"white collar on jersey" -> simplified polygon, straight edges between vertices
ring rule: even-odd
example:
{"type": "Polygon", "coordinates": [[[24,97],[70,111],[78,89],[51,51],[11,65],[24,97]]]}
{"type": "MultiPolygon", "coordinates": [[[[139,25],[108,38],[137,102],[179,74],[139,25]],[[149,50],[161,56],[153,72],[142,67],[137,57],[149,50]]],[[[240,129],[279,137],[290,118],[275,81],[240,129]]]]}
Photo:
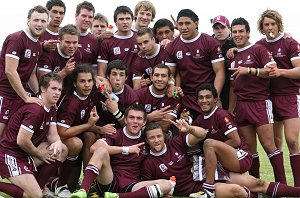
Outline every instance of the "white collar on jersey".
{"type": "Polygon", "coordinates": [[[50,34],[56,36],[60,35],[59,34],[58,32],[53,32],[47,28],[46,27],[46,31],[50,34]]]}
{"type": "Polygon", "coordinates": [[[154,93],[152,89],[153,89],[153,85],[150,85],[149,88],[149,90],[152,96],[156,98],[161,98],[165,97],[165,94],[161,94],[159,95],[154,93]]]}
{"type": "Polygon", "coordinates": [[[73,93],[73,94],[79,98],[81,101],[82,99],[82,101],[87,99],[88,97],[89,96],[83,97],[79,96],[75,90],[73,93]]]}
{"type": "Polygon", "coordinates": [[[123,93],[125,85],[123,85],[122,89],[118,92],[114,92],[114,94],[119,95],[123,93]]]}
{"type": "Polygon", "coordinates": [[[181,34],[180,38],[181,40],[181,41],[185,43],[191,43],[195,41],[201,36],[201,32],[198,32],[198,35],[194,38],[190,40],[183,39],[181,34]]]}
{"type": "Polygon", "coordinates": [[[124,127],[123,128],[123,132],[127,138],[132,139],[137,139],[141,137],[141,130],[137,136],[133,136],[128,134],[126,130],[126,126],[124,127]]]}
{"type": "Polygon", "coordinates": [[[57,44],[57,49],[60,56],[64,58],[70,58],[70,56],[68,56],[64,55],[62,51],[61,51],[59,46],[61,45],[58,43],[57,44]]]}
{"type": "Polygon", "coordinates": [[[34,42],[38,42],[38,39],[37,39],[33,37],[28,33],[26,29],[24,30],[23,30],[27,37],[34,42]]]}
{"type": "Polygon", "coordinates": [[[238,50],[237,52],[241,52],[246,50],[253,46],[255,44],[249,44],[249,45],[239,49],[238,50]]]}
{"type": "Polygon", "coordinates": [[[275,42],[279,40],[285,36],[283,35],[285,34],[281,33],[280,34],[277,38],[271,39],[270,40],[266,38],[266,42],[270,43],[275,42]]]}
{"type": "Polygon", "coordinates": [[[150,149],[150,154],[154,156],[160,156],[167,152],[167,147],[165,143],[164,144],[164,149],[163,147],[162,151],[158,152],[154,152],[151,150],[150,149]]]}
{"type": "Polygon", "coordinates": [[[157,45],[157,49],[153,55],[147,56],[146,54],[145,58],[147,59],[151,59],[155,57],[159,54],[160,50],[160,44],[155,44],[157,45]]]}
{"type": "Polygon", "coordinates": [[[82,32],[81,31],[80,36],[87,36],[89,32],[87,31],[86,32],[82,32]]]}
{"type": "Polygon", "coordinates": [[[116,34],[114,34],[114,37],[120,39],[125,39],[123,40],[131,38],[131,37],[135,34],[131,31],[130,35],[124,36],[120,36],[116,34]]]}
{"type": "MultiPolygon", "coordinates": [[[[50,112],[50,108],[48,109],[44,104],[43,107],[46,112],[50,112]]],[[[42,96],[40,95],[38,95],[38,98],[42,100],[42,96]]]]}
{"type": "Polygon", "coordinates": [[[218,106],[216,106],[214,110],[208,115],[204,115],[204,119],[207,119],[211,117],[215,112],[218,108],[218,106]]]}

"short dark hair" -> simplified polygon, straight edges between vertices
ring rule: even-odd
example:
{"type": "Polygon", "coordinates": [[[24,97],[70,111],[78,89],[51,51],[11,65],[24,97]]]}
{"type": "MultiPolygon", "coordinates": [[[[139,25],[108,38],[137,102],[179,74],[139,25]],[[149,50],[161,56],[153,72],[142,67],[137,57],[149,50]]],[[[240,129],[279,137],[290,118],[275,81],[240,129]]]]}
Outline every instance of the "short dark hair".
{"type": "Polygon", "coordinates": [[[178,12],[177,21],[178,21],[180,17],[187,17],[189,18],[194,22],[200,21],[199,20],[197,13],[196,15],[195,12],[189,9],[183,9],[181,10],[180,10],[179,14],[178,12]]]}
{"type": "Polygon", "coordinates": [[[46,4],[46,8],[47,8],[49,12],[51,10],[53,6],[57,6],[65,8],[64,9],[64,13],[66,13],[66,8],[65,3],[61,0],[48,0],[46,4]]]}
{"type": "Polygon", "coordinates": [[[144,27],[142,28],[137,31],[137,35],[135,36],[142,36],[148,34],[150,35],[150,38],[154,38],[154,34],[151,28],[147,27],[144,27]]]}
{"type": "Polygon", "coordinates": [[[140,111],[143,112],[143,117],[145,121],[147,118],[147,114],[143,105],[135,103],[136,104],[133,104],[126,108],[124,115],[126,119],[130,110],[140,111]]]}
{"type": "Polygon", "coordinates": [[[114,22],[118,21],[117,20],[117,15],[121,13],[126,14],[127,14],[127,13],[131,15],[132,21],[133,19],[133,13],[131,9],[129,7],[125,6],[118,6],[114,12],[114,17],[113,15],[114,19],[114,22]]]}
{"type": "Polygon", "coordinates": [[[109,76],[111,74],[111,70],[115,68],[121,70],[125,70],[125,74],[126,76],[128,75],[128,71],[127,66],[122,60],[118,59],[114,60],[108,63],[106,72],[106,76],[109,76]]]}
{"type": "Polygon", "coordinates": [[[199,99],[199,92],[203,90],[207,90],[210,91],[215,99],[218,98],[218,94],[216,89],[213,84],[209,83],[203,83],[198,87],[196,89],[196,98],[199,99]]]}
{"type": "MultiPolygon", "coordinates": [[[[48,88],[50,84],[49,84],[51,80],[54,81],[56,81],[60,83],[63,83],[63,80],[57,73],[51,72],[48,73],[42,76],[39,82],[39,88],[41,88],[42,87],[47,89],[48,88]]],[[[41,92],[40,90],[39,93],[41,92]]]]}
{"type": "Polygon", "coordinates": [[[162,127],[161,126],[161,125],[156,122],[150,122],[146,124],[144,130],[144,135],[146,139],[147,137],[147,132],[153,130],[157,129],[161,129],[162,133],[165,134],[163,131],[162,127]]]}
{"type": "Polygon", "coordinates": [[[158,20],[157,20],[154,25],[153,28],[153,32],[156,37],[157,33],[157,29],[160,28],[167,26],[169,27],[172,32],[174,32],[174,27],[173,23],[169,20],[165,18],[163,18],[158,20]]]}
{"type": "Polygon", "coordinates": [[[83,9],[86,9],[90,11],[93,11],[93,15],[95,13],[95,9],[92,3],[87,1],[83,1],[83,2],[77,5],[76,10],[76,15],[77,17],[80,13],[82,8],[83,9]]]}
{"type": "Polygon", "coordinates": [[[171,69],[167,66],[164,64],[158,63],[160,64],[155,65],[153,68],[152,76],[154,74],[155,68],[166,69],[168,70],[168,75],[170,78],[171,74],[171,69]]]}
{"type": "Polygon", "coordinates": [[[80,33],[80,32],[76,26],[72,24],[70,24],[63,26],[59,31],[59,39],[62,40],[64,35],[66,34],[75,35],[79,37],[80,33]]]}
{"type": "Polygon", "coordinates": [[[236,25],[245,25],[246,31],[249,32],[250,32],[250,28],[249,24],[247,20],[241,17],[234,19],[231,24],[231,29],[232,31],[232,27],[236,25]]]}
{"type": "Polygon", "coordinates": [[[92,69],[89,65],[83,64],[81,65],[76,65],[76,66],[71,75],[72,89],[69,91],[74,91],[75,89],[74,85],[72,84],[75,83],[76,83],[78,76],[81,73],[91,73],[94,84],[95,84],[95,77],[92,69]]]}
{"type": "Polygon", "coordinates": [[[49,13],[46,7],[40,6],[42,5],[38,5],[32,8],[28,11],[28,14],[27,18],[30,19],[33,12],[44,13],[46,13],[48,16],[49,18],[49,13]]]}

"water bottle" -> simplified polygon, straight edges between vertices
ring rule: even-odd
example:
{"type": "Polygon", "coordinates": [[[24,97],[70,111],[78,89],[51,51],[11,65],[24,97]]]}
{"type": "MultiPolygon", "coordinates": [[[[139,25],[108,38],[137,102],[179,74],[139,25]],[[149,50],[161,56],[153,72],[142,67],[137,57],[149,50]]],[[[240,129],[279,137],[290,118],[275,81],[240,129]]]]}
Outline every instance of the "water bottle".
{"type": "Polygon", "coordinates": [[[107,96],[107,94],[105,92],[105,86],[106,85],[102,84],[98,87],[98,89],[102,94],[108,98],[108,97],[113,100],[113,101],[118,102],[119,100],[118,96],[112,92],[107,96]]]}
{"type": "Polygon", "coordinates": [[[173,195],[174,190],[176,183],[176,177],[175,176],[171,176],[169,181],[171,185],[172,186],[170,191],[169,194],[172,195],[173,195]]]}
{"type": "Polygon", "coordinates": [[[112,33],[114,33],[113,26],[112,25],[108,25],[107,29],[105,30],[112,33]]]}

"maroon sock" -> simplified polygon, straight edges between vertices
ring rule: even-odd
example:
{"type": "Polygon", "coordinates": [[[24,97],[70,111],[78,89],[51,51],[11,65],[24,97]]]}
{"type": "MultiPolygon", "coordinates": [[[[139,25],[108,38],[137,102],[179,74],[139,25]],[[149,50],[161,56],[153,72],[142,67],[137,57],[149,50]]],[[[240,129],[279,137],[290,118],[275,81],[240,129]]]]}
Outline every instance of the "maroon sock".
{"type": "Polygon", "coordinates": [[[23,196],[24,190],[19,187],[15,185],[10,183],[0,182],[0,192],[3,192],[15,198],[22,198],[23,196]]]}
{"type": "Polygon", "coordinates": [[[277,182],[281,182],[279,183],[287,184],[285,172],[284,168],[283,159],[283,153],[276,149],[276,150],[268,154],[269,159],[273,168],[274,175],[276,183],[277,182]]]}
{"type": "Polygon", "coordinates": [[[274,197],[299,197],[300,193],[300,188],[296,187],[288,186],[288,185],[275,182],[270,182],[270,183],[267,190],[266,194],[269,196],[274,197]]]}
{"type": "Polygon", "coordinates": [[[41,189],[43,189],[45,185],[51,176],[55,175],[55,174],[58,170],[58,169],[62,163],[61,161],[55,160],[56,161],[50,164],[46,164],[42,165],[41,171],[40,172],[37,178],[38,184],[40,185],[41,189]]]}
{"type": "Polygon", "coordinates": [[[249,171],[249,174],[256,178],[260,178],[260,173],[259,168],[260,170],[260,165],[259,154],[257,153],[253,154],[252,155],[253,159],[251,167],[249,171]]]}
{"type": "Polygon", "coordinates": [[[58,187],[63,186],[66,184],[67,184],[68,179],[71,171],[69,170],[72,169],[72,168],[77,166],[77,158],[79,157],[70,158],[72,157],[67,157],[67,158],[62,164],[60,168],[60,172],[59,179],[57,185],[58,187]]]}
{"type": "Polygon", "coordinates": [[[290,162],[293,175],[294,181],[294,186],[296,187],[300,187],[300,173],[299,169],[300,165],[300,153],[295,154],[291,155],[290,156],[290,162]]]}
{"type": "Polygon", "coordinates": [[[151,192],[151,191],[148,186],[145,187],[141,188],[138,190],[132,192],[124,193],[118,193],[119,197],[120,198],[134,198],[141,197],[139,198],[143,197],[141,198],[156,197],[152,195],[151,192]],[[151,195],[148,194],[150,193],[151,195]]]}
{"type": "Polygon", "coordinates": [[[50,191],[54,192],[58,182],[59,178],[60,177],[51,177],[48,181],[46,185],[50,191]]]}
{"type": "Polygon", "coordinates": [[[93,165],[89,164],[88,165],[85,170],[84,172],[84,176],[81,187],[79,188],[86,190],[84,191],[88,192],[92,184],[99,174],[99,169],[93,165]]]}

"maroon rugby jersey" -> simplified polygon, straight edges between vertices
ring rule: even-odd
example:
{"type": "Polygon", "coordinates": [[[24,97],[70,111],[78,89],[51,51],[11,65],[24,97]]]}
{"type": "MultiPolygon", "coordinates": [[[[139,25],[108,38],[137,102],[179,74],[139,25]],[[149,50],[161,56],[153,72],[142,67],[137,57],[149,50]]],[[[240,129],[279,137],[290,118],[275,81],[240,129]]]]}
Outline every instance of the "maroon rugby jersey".
{"type": "Polygon", "coordinates": [[[50,125],[56,125],[56,109],[52,106],[49,110],[44,106],[39,105],[34,103],[29,103],[31,104],[26,104],[21,107],[17,112],[12,115],[4,131],[3,135],[0,139],[0,143],[1,145],[0,149],[6,153],[10,153],[17,157],[21,157],[28,156],[28,154],[18,146],[17,142],[17,138],[20,128],[24,129],[33,135],[31,139],[33,145],[37,147],[41,143],[47,140],[47,136],[49,129],[50,125]]]}
{"type": "MultiPolygon", "coordinates": [[[[208,138],[225,142],[229,139],[227,136],[230,133],[236,130],[237,130],[237,125],[232,115],[227,111],[217,107],[208,115],[204,115],[204,114],[200,115],[193,121],[193,125],[198,126],[199,126],[205,129],[207,133],[205,138],[202,142],[206,139],[208,139],[208,138]]],[[[245,142],[243,138],[240,136],[241,141],[241,145],[238,147],[246,151],[248,150],[248,146],[245,142]]]]}
{"type": "Polygon", "coordinates": [[[153,67],[157,65],[158,64],[164,64],[165,62],[166,54],[166,50],[165,50],[158,44],[156,44],[158,48],[154,54],[150,56],[141,57],[137,57],[131,66],[132,78],[132,80],[141,79],[141,77],[144,73],[144,78],[150,78],[153,72],[153,67]]]}
{"type": "Polygon", "coordinates": [[[19,60],[17,71],[21,80],[24,89],[30,78],[30,76],[36,65],[42,50],[41,44],[37,41],[39,40],[34,38],[25,30],[23,31],[19,31],[9,35],[7,37],[3,44],[0,59],[0,95],[13,99],[19,98],[18,94],[14,90],[11,85],[5,73],[5,57],[10,57],[19,60]]]}
{"type": "Polygon", "coordinates": [[[58,108],[57,119],[57,125],[62,127],[69,128],[73,126],[76,126],[87,123],[90,116],[90,113],[93,106],[92,94],[86,97],[80,97],[74,90],[74,94],[66,95],[63,99],[61,103],[58,108]]]}
{"type": "MultiPolygon", "coordinates": [[[[145,149],[145,145],[141,150],[139,156],[137,156],[134,154],[125,155],[123,154],[115,154],[110,156],[110,161],[114,176],[117,178],[120,188],[122,189],[132,183],[140,181],[140,174],[141,176],[140,167],[142,162],[148,153],[145,149]]],[[[136,136],[129,135],[126,131],[126,127],[125,127],[118,130],[115,134],[111,135],[107,135],[99,140],[105,142],[111,146],[129,146],[144,142],[144,139],[141,132],[136,136]]]]}
{"type": "MultiPolygon", "coordinates": [[[[99,92],[95,94],[94,101],[95,106],[96,106],[99,117],[99,119],[96,124],[96,125],[101,126],[103,126],[107,124],[115,124],[114,128],[118,129],[122,127],[121,126],[118,121],[113,115],[113,114],[109,112],[105,106],[100,101],[104,102],[108,99],[100,92],[99,92]]],[[[126,109],[126,108],[135,103],[139,100],[136,94],[130,86],[125,84],[123,89],[119,92],[114,93],[119,97],[118,106],[120,111],[124,114],[126,109]]]]}
{"type": "MultiPolygon", "coordinates": [[[[272,40],[268,40],[267,38],[262,39],[259,41],[257,43],[265,46],[271,53],[279,69],[290,69],[294,68],[292,64],[292,60],[300,59],[300,45],[295,39],[291,38],[284,39],[282,33],[280,36],[272,40]]],[[[297,79],[290,79],[282,77],[277,77],[279,78],[272,78],[271,81],[271,94],[274,95],[292,95],[299,94],[300,81],[297,79]]]]}
{"type": "MultiPolygon", "coordinates": [[[[237,100],[256,101],[263,101],[269,98],[270,92],[270,79],[261,78],[253,75],[244,75],[238,77],[233,80],[233,85],[234,91],[237,97],[237,100]]],[[[229,67],[233,68],[244,67],[259,68],[263,68],[273,63],[275,63],[271,54],[264,46],[257,44],[251,44],[243,48],[239,49],[233,60],[230,61],[229,67]]]]}
{"type": "Polygon", "coordinates": [[[189,156],[186,153],[189,146],[187,142],[187,135],[178,135],[168,140],[163,150],[159,153],[155,153],[151,151],[144,161],[142,167],[142,180],[168,179],[172,176],[176,176],[176,183],[174,191],[174,195],[183,196],[188,195],[191,193],[199,191],[202,187],[202,183],[200,182],[193,181],[193,177],[191,171],[192,163],[189,156]]]}
{"type": "Polygon", "coordinates": [[[99,47],[98,42],[95,36],[88,32],[84,33],[81,33],[79,39],[78,48],[80,51],[82,55],[82,57],[80,63],[86,63],[93,66],[93,67],[97,67],[97,59],[99,47]]]}
{"type": "Polygon", "coordinates": [[[54,32],[50,31],[47,27],[46,30],[39,38],[39,41],[43,43],[50,40],[58,40],[59,38],[59,34],[58,32],[54,32]]]}
{"type": "Polygon", "coordinates": [[[171,106],[170,108],[171,112],[167,114],[174,116],[176,119],[179,107],[179,99],[170,98],[165,94],[158,95],[156,94],[152,91],[153,87],[153,85],[148,86],[150,87],[145,87],[135,91],[139,99],[139,104],[141,104],[144,106],[147,113],[148,114],[156,110],[159,110],[169,105],[171,106]]]}

